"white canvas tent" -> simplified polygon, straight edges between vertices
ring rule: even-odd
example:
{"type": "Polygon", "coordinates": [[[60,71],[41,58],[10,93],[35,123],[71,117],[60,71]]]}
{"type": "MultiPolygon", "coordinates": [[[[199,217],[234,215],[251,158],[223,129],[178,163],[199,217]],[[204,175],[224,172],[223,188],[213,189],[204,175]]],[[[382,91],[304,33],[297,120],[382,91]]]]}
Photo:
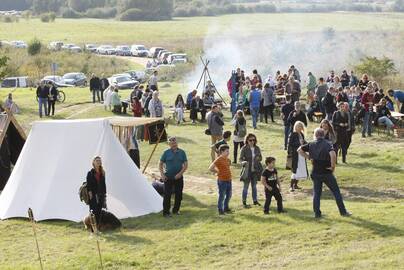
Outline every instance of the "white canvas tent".
{"type": "Polygon", "coordinates": [[[80,222],[88,213],[88,206],[79,200],[78,191],[81,184],[85,181],[87,172],[91,169],[92,161],[95,156],[101,156],[106,173],[107,199],[108,210],[115,214],[119,219],[139,216],[162,210],[162,199],[147,181],[145,177],[134,164],[112,131],[110,119],[92,119],[90,120],[70,120],[35,122],[8,182],[0,197],[0,219],[15,217],[27,217],[27,211],[29,207],[33,209],[37,221],[49,219],[60,219],[80,222]]]}

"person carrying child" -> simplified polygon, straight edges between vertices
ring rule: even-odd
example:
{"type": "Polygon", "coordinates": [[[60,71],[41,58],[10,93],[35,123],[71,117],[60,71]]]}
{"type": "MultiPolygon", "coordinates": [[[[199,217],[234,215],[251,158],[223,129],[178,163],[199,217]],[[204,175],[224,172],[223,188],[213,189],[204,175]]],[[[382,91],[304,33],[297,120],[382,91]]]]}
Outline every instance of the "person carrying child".
{"type": "Polygon", "coordinates": [[[274,196],[277,202],[277,209],[278,213],[284,213],[286,212],[283,207],[280,182],[278,177],[276,168],[275,167],[275,163],[276,159],[273,157],[267,157],[265,161],[266,167],[263,172],[261,177],[261,181],[265,188],[265,196],[266,198],[264,206],[264,214],[269,214],[269,209],[271,202],[272,196],[274,196]]]}
{"type": "Polygon", "coordinates": [[[219,156],[213,161],[209,167],[209,170],[217,175],[218,193],[219,193],[218,200],[218,209],[219,215],[223,215],[226,213],[233,213],[229,207],[229,202],[231,198],[232,194],[232,183],[230,167],[231,162],[229,158],[229,146],[226,144],[224,144],[219,147],[219,156]]]}

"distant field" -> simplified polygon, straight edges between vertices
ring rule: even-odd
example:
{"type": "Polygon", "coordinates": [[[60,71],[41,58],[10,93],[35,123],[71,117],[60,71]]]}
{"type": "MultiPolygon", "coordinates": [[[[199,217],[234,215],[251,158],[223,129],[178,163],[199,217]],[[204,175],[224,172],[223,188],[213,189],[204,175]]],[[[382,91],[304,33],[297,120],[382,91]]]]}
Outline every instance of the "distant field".
{"type": "Polygon", "coordinates": [[[208,33],[222,32],[232,28],[243,26],[242,29],[249,29],[240,31],[240,35],[244,36],[260,34],[264,35],[276,31],[294,31],[298,32],[313,31],[320,31],[327,27],[332,27],[338,31],[374,31],[378,30],[393,31],[404,31],[404,14],[394,13],[335,13],[297,14],[254,14],[232,15],[213,17],[176,18],[172,21],[152,22],[123,22],[112,20],[84,19],[58,19],[53,23],[43,23],[38,19],[26,20],[22,19],[17,23],[0,23],[0,40],[23,40],[27,41],[35,37],[47,42],[55,40],[60,40],[65,42],[86,43],[112,43],[116,44],[123,43],[133,44],[142,43],[148,46],[169,45],[174,44],[178,47],[186,47],[195,46],[194,42],[203,38],[208,33]]]}

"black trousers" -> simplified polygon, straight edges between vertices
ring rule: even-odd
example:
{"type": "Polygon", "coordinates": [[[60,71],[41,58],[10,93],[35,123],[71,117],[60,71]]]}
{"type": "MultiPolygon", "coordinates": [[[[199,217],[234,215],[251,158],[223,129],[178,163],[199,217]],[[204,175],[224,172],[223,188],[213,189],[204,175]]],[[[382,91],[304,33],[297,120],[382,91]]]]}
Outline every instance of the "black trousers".
{"type": "Polygon", "coordinates": [[[129,151],[129,155],[130,157],[136,165],[139,169],[140,167],[140,159],[139,150],[137,149],[130,149],[129,151]]]}
{"type": "Polygon", "coordinates": [[[92,195],[94,195],[92,199],[90,200],[89,205],[90,211],[92,211],[96,218],[97,223],[98,225],[100,220],[102,209],[103,208],[105,203],[104,202],[104,198],[103,196],[99,196],[98,198],[98,202],[96,198],[95,199],[95,194],[92,195]]]}
{"type": "Polygon", "coordinates": [[[271,121],[274,122],[274,115],[273,113],[274,109],[274,105],[268,105],[270,106],[265,106],[263,107],[264,111],[264,115],[265,123],[268,123],[268,114],[271,118],[271,121]]]}
{"type": "Polygon", "coordinates": [[[265,196],[266,198],[264,206],[264,211],[268,213],[271,202],[272,196],[274,196],[277,202],[277,211],[279,212],[283,211],[283,207],[282,196],[278,188],[273,188],[271,191],[266,188],[265,189],[265,196]]]}
{"type": "Polygon", "coordinates": [[[340,128],[337,132],[337,141],[335,145],[335,149],[334,149],[338,157],[338,153],[340,149],[341,150],[342,158],[343,161],[346,161],[347,152],[349,147],[351,138],[350,134],[351,133],[347,131],[346,128],[340,128]]]}
{"type": "Polygon", "coordinates": [[[233,150],[234,156],[234,163],[237,163],[238,149],[239,146],[241,151],[241,149],[244,145],[244,142],[233,142],[234,146],[234,152],[233,150]]]}
{"type": "Polygon", "coordinates": [[[100,96],[102,103],[104,101],[104,97],[103,96],[105,89],[101,89],[100,92],[100,96]]]}
{"type": "Polygon", "coordinates": [[[48,115],[54,115],[55,109],[55,100],[52,100],[48,99],[48,115]]]}
{"type": "Polygon", "coordinates": [[[165,192],[163,202],[163,214],[168,214],[170,213],[171,205],[171,196],[173,191],[173,187],[174,187],[175,197],[174,206],[172,210],[173,213],[177,213],[180,209],[182,199],[183,187],[184,184],[183,177],[179,178],[181,179],[168,178],[166,182],[164,182],[164,188],[165,192]]]}

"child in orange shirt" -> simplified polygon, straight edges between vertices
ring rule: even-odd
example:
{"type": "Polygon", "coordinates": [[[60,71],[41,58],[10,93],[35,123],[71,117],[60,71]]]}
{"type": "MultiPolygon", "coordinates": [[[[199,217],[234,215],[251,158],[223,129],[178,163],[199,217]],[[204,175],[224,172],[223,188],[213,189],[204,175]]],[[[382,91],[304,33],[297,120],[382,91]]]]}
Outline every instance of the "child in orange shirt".
{"type": "Polygon", "coordinates": [[[217,174],[217,179],[219,195],[218,202],[218,209],[219,215],[223,215],[226,213],[230,213],[232,212],[229,207],[229,202],[231,198],[232,194],[232,184],[230,166],[231,162],[229,158],[228,159],[229,153],[229,146],[226,144],[219,146],[219,156],[213,161],[209,167],[210,171],[217,174]]]}

